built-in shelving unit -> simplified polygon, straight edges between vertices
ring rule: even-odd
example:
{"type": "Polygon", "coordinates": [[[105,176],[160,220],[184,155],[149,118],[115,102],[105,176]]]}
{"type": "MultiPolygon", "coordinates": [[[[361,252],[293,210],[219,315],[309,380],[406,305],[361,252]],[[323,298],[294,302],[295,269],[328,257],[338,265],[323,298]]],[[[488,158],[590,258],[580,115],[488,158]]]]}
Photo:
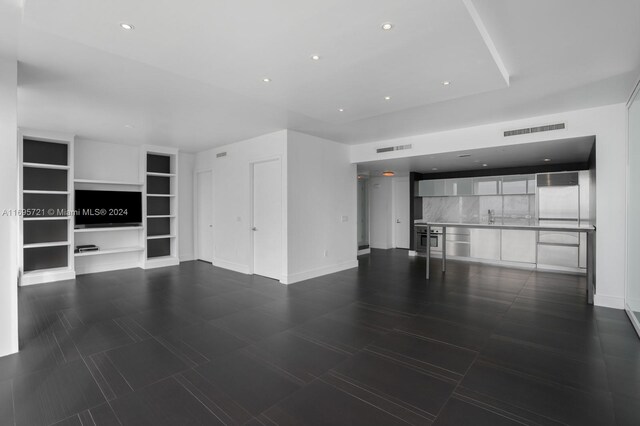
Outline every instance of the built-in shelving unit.
{"type": "Polygon", "coordinates": [[[145,147],[143,155],[144,164],[145,196],[145,268],[174,265],[179,263],[178,256],[177,187],[177,150],[153,147],[145,147]]]}
{"type": "Polygon", "coordinates": [[[20,221],[20,261],[21,278],[20,285],[28,285],[74,278],[75,274],[73,251],[73,232],[69,213],[73,208],[73,178],[72,174],[74,137],[65,135],[48,135],[41,132],[22,131],[21,135],[20,152],[20,197],[19,206],[23,214],[20,221]]]}

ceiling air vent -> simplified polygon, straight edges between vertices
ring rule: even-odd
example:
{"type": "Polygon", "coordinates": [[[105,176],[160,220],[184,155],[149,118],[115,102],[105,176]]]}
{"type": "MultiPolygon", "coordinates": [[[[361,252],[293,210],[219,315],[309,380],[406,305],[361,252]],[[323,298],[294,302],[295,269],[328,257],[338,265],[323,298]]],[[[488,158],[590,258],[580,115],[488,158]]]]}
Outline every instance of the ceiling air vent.
{"type": "Polygon", "coordinates": [[[223,152],[216,154],[216,158],[219,158],[227,156],[227,152],[223,152]]]}
{"type": "Polygon", "coordinates": [[[382,153],[396,151],[409,149],[413,148],[412,147],[411,143],[407,145],[402,145],[391,147],[379,148],[375,151],[378,153],[382,153]]]}
{"type": "Polygon", "coordinates": [[[521,129],[505,131],[504,133],[504,137],[514,136],[533,133],[552,131],[565,129],[566,127],[565,123],[558,123],[560,124],[547,125],[521,129]]]}

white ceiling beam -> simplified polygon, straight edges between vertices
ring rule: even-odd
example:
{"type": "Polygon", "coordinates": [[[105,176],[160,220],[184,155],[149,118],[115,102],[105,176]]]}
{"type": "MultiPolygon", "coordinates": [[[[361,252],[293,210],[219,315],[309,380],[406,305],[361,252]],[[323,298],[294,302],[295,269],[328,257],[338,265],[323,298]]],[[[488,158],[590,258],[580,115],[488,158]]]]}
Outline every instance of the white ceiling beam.
{"type": "Polygon", "coordinates": [[[489,51],[501,74],[508,87],[510,84],[510,76],[490,35],[475,6],[471,0],[462,0],[467,10],[475,24],[489,51]]]}

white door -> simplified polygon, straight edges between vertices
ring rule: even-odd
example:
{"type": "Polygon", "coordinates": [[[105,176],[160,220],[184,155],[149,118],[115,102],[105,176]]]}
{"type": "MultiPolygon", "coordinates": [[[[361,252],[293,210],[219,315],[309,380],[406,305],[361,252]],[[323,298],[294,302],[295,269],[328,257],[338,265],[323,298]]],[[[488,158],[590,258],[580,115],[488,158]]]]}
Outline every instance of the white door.
{"type": "Polygon", "coordinates": [[[394,178],[393,185],[394,236],[394,246],[397,248],[401,248],[408,249],[410,244],[410,217],[409,213],[410,203],[410,186],[408,178],[394,178]]]}
{"type": "Polygon", "coordinates": [[[213,262],[213,226],[212,222],[213,216],[213,204],[212,171],[201,172],[196,174],[196,213],[197,221],[196,225],[197,253],[197,258],[209,262],[213,262]]]}
{"type": "Polygon", "coordinates": [[[282,258],[281,254],[282,236],[281,220],[282,216],[281,193],[281,167],[280,160],[273,160],[253,164],[253,216],[252,225],[253,243],[254,273],[263,276],[280,280],[282,273],[282,258]]]}

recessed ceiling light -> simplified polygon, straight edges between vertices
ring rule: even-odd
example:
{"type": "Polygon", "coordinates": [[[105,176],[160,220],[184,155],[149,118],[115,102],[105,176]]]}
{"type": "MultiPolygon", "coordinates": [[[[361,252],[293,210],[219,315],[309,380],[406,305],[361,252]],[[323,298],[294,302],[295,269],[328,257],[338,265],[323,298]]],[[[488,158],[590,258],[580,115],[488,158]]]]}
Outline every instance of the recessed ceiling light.
{"type": "Polygon", "coordinates": [[[388,22],[384,23],[383,23],[381,27],[384,30],[391,30],[393,28],[393,24],[388,22]]]}
{"type": "Polygon", "coordinates": [[[387,170],[382,173],[382,175],[387,177],[391,177],[395,175],[396,174],[392,171],[387,170]]]}
{"type": "Polygon", "coordinates": [[[346,111],[342,108],[339,108],[338,110],[339,112],[343,112],[346,111]]]}
{"type": "Polygon", "coordinates": [[[272,82],[271,81],[271,79],[269,78],[263,78],[262,81],[266,83],[272,82]]]}
{"type": "Polygon", "coordinates": [[[389,100],[392,98],[389,96],[385,96],[384,98],[385,100],[389,100]]]}
{"type": "Polygon", "coordinates": [[[435,171],[439,170],[437,169],[439,168],[435,168],[435,167],[430,170],[435,171]]]}
{"type": "Polygon", "coordinates": [[[134,125],[130,124],[125,124],[124,128],[125,127],[126,128],[130,128],[128,129],[134,128],[134,125]]]}
{"type": "Polygon", "coordinates": [[[441,83],[445,86],[447,86],[451,84],[451,82],[449,81],[444,81],[441,83]]]}
{"type": "Polygon", "coordinates": [[[489,165],[485,163],[486,164],[482,164],[483,167],[487,167],[489,165]]]}
{"type": "Polygon", "coordinates": [[[544,161],[544,162],[548,162],[553,161],[549,158],[545,158],[544,161]]]}
{"type": "Polygon", "coordinates": [[[122,29],[127,30],[133,30],[134,28],[134,26],[130,24],[126,23],[121,23],[120,25],[122,29]]]}
{"type": "Polygon", "coordinates": [[[312,60],[316,61],[320,60],[320,56],[318,55],[312,55],[311,58],[312,60]]]}

